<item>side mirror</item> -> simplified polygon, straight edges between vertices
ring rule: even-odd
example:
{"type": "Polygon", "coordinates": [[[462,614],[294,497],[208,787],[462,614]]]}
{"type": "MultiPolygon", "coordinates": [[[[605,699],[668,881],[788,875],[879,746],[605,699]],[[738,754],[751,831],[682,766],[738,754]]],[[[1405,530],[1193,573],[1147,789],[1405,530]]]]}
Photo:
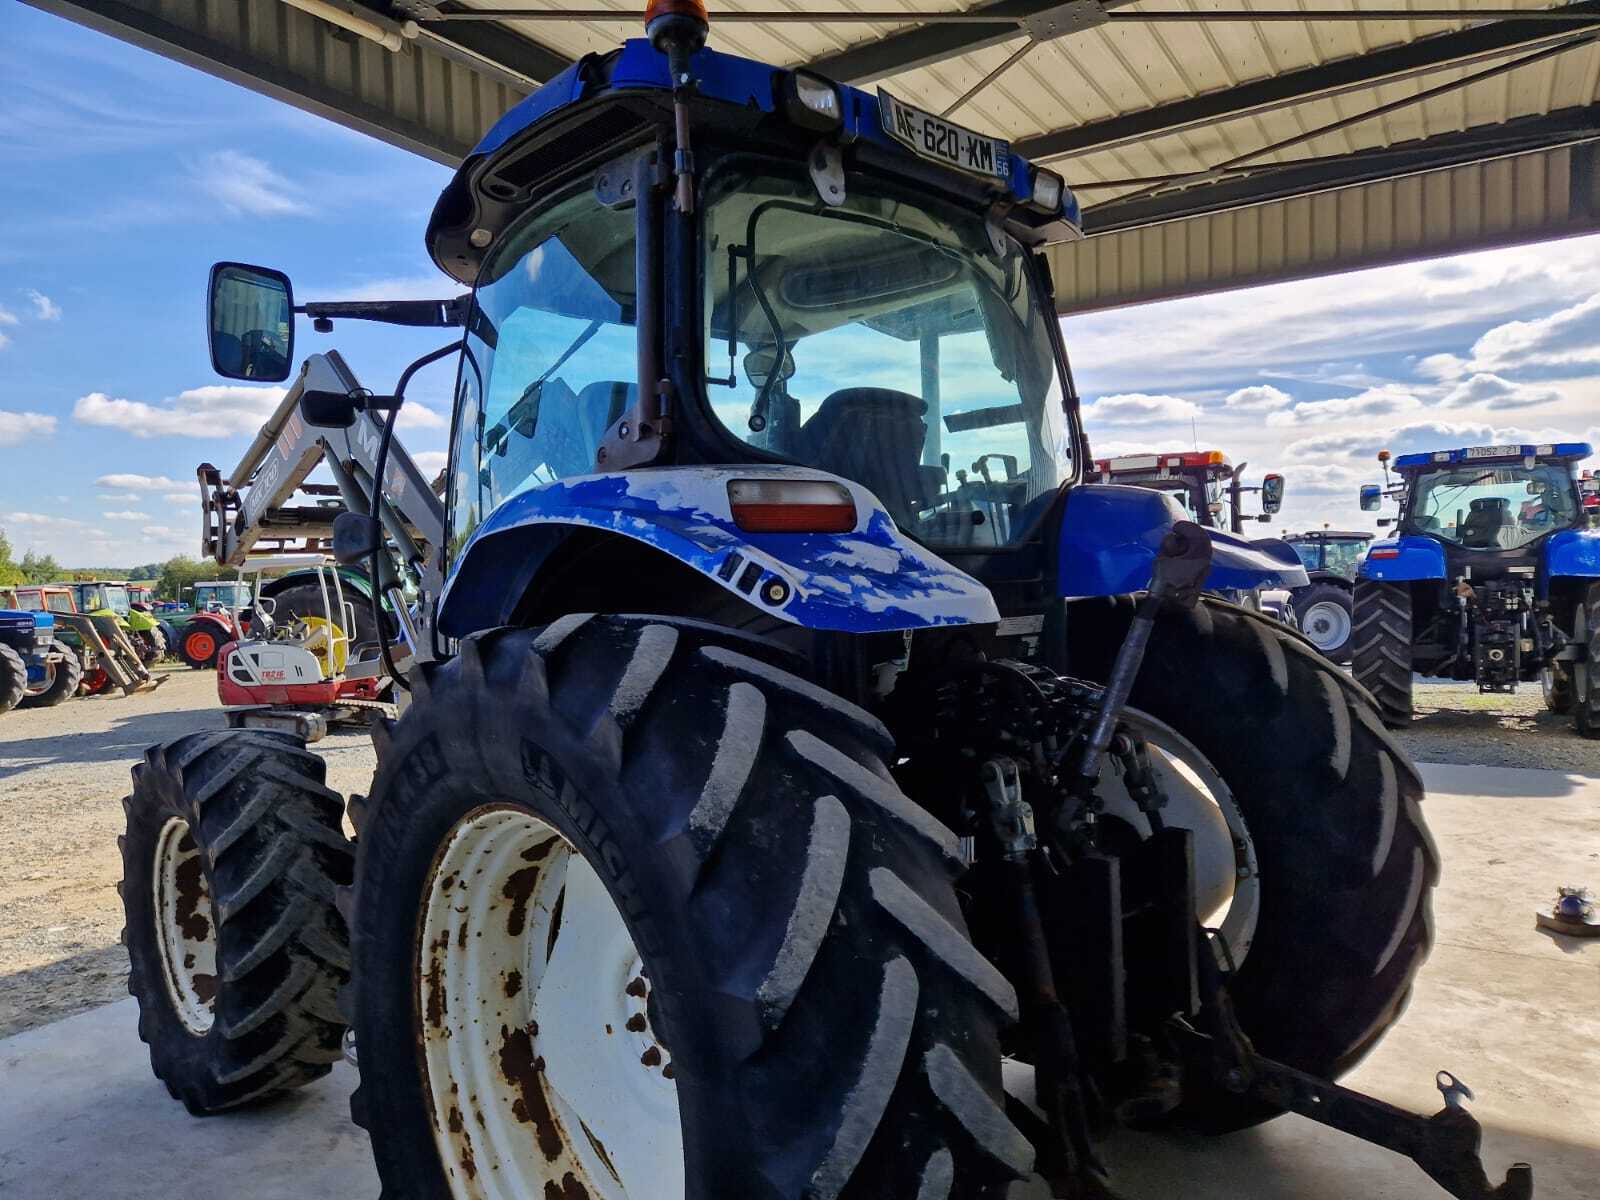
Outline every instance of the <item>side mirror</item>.
{"type": "Polygon", "coordinates": [[[1380,485],[1363,485],[1360,489],[1360,507],[1362,511],[1376,511],[1380,508],[1382,499],[1382,490],[1380,485]]]}
{"type": "Polygon", "coordinates": [[[333,556],[338,563],[345,566],[366,564],[377,545],[377,521],[372,517],[355,512],[345,511],[335,518],[333,529],[333,556]]]}
{"type": "Polygon", "coordinates": [[[314,427],[337,428],[349,428],[355,424],[359,407],[357,398],[347,393],[321,390],[307,390],[302,393],[299,404],[300,414],[307,424],[314,427]]]}
{"type": "Polygon", "coordinates": [[[227,378],[265,382],[281,382],[289,377],[294,344],[294,309],[291,283],[283,272],[250,265],[224,262],[213,265],[208,286],[208,345],[214,371],[227,378]]]}
{"type": "Polygon", "coordinates": [[[1281,508],[1284,496],[1285,480],[1283,475],[1274,473],[1264,475],[1261,487],[1261,501],[1263,512],[1268,515],[1277,513],[1281,508]]]}

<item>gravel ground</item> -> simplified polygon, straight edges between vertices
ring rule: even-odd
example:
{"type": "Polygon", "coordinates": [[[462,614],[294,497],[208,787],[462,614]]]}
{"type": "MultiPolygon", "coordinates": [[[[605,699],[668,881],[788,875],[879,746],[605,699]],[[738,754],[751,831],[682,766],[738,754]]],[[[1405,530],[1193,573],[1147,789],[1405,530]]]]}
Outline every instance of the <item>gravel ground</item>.
{"type": "MultiPolygon", "coordinates": [[[[180,667],[165,671],[164,685],[128,699],[118,696],[77,699],[47,710],[16,710],[0,716],[0,1037],[126,996],[126,960],[119,944],[122,910],[115,889],[122,872],[116,839],[124,827],[120,800],[130,789],[129,768],[142,757],[146,747],[196,730],[223,727],[213,674],[180,667]]],[[[330,734],[316,746],[329,763],[328,784],[342,793],[365,790],[375,761],[365,733],[330,734]]]]}
{"type": "Polygon", "coordinates": [[[1522,683],[1514,695],[1480,694],[1473,683],[1418,678],[1414,686],[1415,718],[1409,728],[1399,732],[1399,739],[1416,761],[1485,766],[1542,768],[1600,776],[1600,740],[1581,739],[1572,731],[1570,719],[1547,711],[1538,683],[1522,683]]]}

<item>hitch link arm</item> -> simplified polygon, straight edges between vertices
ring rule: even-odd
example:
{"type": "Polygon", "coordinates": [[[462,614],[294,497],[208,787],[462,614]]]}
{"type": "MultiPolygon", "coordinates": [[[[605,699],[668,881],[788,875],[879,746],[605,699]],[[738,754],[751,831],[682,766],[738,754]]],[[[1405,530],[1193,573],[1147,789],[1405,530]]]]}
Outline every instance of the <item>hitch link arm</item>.
{"type": "Polygon", "coordinates": [[[1532,1200],[1532,1170],[1528,1163],[1514,1162],[1501,1185],[1491,1184],[1480,1157],[1482,1128],[1461,1102],[1472,1097],[1472,1091],[1447,1071],[1438,1071],[1435,1081],[1444,1099],[1444,1108],[1427,1118],[1257,1054],[1239,1026],[1208,936],[1202,933],[1198,962],[1203,1000],[1200,1016],[1205,1032],[1181,1022],[1175,1025],[1181,1038],[1191,1044],[1193,1065],[1206,1064],[1222,1088],[1285,1109],[1412,1159],[1455,1200],[1532,1200]]]}

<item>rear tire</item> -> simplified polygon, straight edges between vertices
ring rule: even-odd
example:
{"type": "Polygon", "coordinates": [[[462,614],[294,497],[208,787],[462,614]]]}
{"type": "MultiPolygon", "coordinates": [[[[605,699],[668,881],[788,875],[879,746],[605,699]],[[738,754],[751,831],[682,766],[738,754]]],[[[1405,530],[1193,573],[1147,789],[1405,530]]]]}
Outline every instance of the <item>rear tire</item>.
{"type": "Polygon", "coordinates": [[[130,639],[138,652],[141,662],[147,667],[161,660],[167,653],[167,643],[159,625],[149,629],[130,633],[130,639]]]}
{"type": "Polygon", "coordinates": [[[1578,605],[1574,619],[1574,640],[1586,648],[1584,657],[1571,665],[1571,714],[1574,731],[1585,738],[1600,738],[1600,583],[1589,586],[1583,605],[1578,605]]]}
{"type": "Polygon", "coordinates": [[[47,677],[45,684],[37,691],[27,695],[19,702],[19,708],[39,708],[52,707],[76,695],[82,679],[82,667],[74,651],[62,642],[56,641],[51,644],[51,652],[60,655],[60,662],[46,665],[47,677]]]}
{"type": "Polygon", "coordinates": [[[5,713],[16,707],[25,696],[27,681],[27,667],[18,653],[8,645],[0,645],[0,713],[5,713]]]}
{"type": "Polygon", "coordinates": [[[119,840],[125,873],[119,887],[127,922],[122,936],[130,959],[129,991],[139,1001],[139,1037],[149,1046],[152,1070],[193,1114],[202,1115],[261,1101],[319,1078],[341,1057],[344,1026],[337,1013],[337,993],[349,978],[348,938],[334,896],[351,878],[353,852],[342,831],[342,800],[324,785],[325,763],[291,736],[260,731],[214,731],[189,735],[150,750],[133,771],[134,791],[124,802],[128,830],[119,840]]]}
{"type": "Polygon", "coordinates": [[[1352,664],[1354,678],[1371,693],[1385,724],[1392,728],[1406,728],[1413,718],[1412,614],[1409,586],[1404,583],[1388,583],[1359,579],[1354,584],[1354,631],[1352,637],[1352,664]]]}
{"type": "MultiPolygon", "coordinates": [[[[1129,703],[1172,725],[1204,754],[1222,775],[1250,832],[1260,876],[1260,907],[1251,947],[1229,985],[1241,1025],[1261,1053],[1322,1077],[1335,1078],[1353,1066],[1400,1015],[1431,942],[1430,894],[1438,873],[1438,858],[1419,809],[1424,790],[1415,769],[1379,721],[1368,696],[1314,649],[1267,618],[1205,599],[1193,612],[1168,614],[1158,621],[1129,703]]],[[[1067,625],[1074,673],[1104,681],[1127,628],[1130,608],[1086,602],[1070,607],[1067,625]]],[[[1203,1081],[1189,1080],[1180,1117],[1206,1132],[1226,1132],[1276,1114],[1203,1081]]]]}
{"type": "Polygon", "coordinates": [[[1325,657],[1336,663],[1350,662],[1353,625],[1353,600],[1348,589],[1324,581],[1294,592],[1293,606],[1299,629],[1325,657]]]}
{"type": "Polygon", "coordinates": [[[202,670],[215,668],[217,656],[224,639],[218,627],[210,622],[192,622],[182,630],[176,650],[178,657],[193,669],[202,670]]]}
{"type": "Polygon", "coordinates": [[[407,714],[379,739],[380,765],[358,835],[354,1010],[363,1081],[351,1112],[369,1132],[386,1197],[477,1197],[471,1177],[494,1177],[504,1195],[690,1200],[990,1196],[1030,1171],[1034,1149],[1005,1116],[998,1031],[1017,1013],[1013,989],[970,943],[954,890],[956,838],[890,782],[888,734],[873,717],[754,655],[771,652],[734,634],[667,619],[568,616],[540,631],[494,630],[463,641],[458,658],[425,671],[407,714]],[[625,1027],[660,1040],[667,1054],[632,1051],[615,1073],[620,1097],[673,1076],[671,1121],[623,1128],[605,1105],[585,1109],[563,1090],[567,1079],[605,1077],[624,1029],[593,1030],[605,1013],[570,1000],[591,985],[576,956],[563,976],[561,931],[580,925],[601,889],[621,915],[614,924],[642,961],[633,994],[650,1000],[625,1027]],[[459,844],[496,821],[523,828],[533,840],[472,859],[489,873],[515,866],[499,890],[510,915],[435,925],[443,894],[469,915],[484,886],[452,866],[459,844]],[[556,1056],[593,1037],[586,1069],[564,1071],[556,1056]],[[512,935],[528,939],[527,956],[490,957],[512,935]],[[533,964],[482,979],[474,961],[533,964]],[[567,873],[547,885],[542,864],[564,856],[567,873]],[[641,1145],[659,1169],[639,1175],[641,1145]]]}

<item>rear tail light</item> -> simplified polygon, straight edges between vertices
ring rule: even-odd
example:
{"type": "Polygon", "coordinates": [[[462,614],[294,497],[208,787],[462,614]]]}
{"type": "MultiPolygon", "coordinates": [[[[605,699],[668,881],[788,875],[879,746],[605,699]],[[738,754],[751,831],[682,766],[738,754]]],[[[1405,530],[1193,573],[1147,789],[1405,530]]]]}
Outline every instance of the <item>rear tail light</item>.
{"type": "Polygon", "coordinates": [[[1393,559],[1399,557],[1400,552],[1398,548],[1387,548],[1385,549],[1374,549],[1369,551],[1369,557],[1375,559],[1393,559]]]}
{"type": "Polygon", "coordinates": [[[841,485],[822,480],[732,480],[727,485],[732,518],[742,531],[761,533],[788,533],[797,532],[842,533],[854,530],[857,520],[855,506],[848,490],[841,485]]]}

